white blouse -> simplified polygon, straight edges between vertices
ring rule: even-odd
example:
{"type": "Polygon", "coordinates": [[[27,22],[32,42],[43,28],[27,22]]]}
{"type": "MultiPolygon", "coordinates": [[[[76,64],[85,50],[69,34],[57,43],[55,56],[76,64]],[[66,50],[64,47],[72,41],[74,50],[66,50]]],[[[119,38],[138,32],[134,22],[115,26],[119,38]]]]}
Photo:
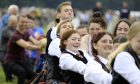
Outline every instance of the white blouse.
{"type": "Polygon", "coordinates": [[[51,33],[50,38],[51,36],[52,41],[53,40],[57,38],[57,27],[53,27],[51,33]]]}
{"type": "MultiPolygon", "coordinates": [[[[83,51],[85,58],[89,61],[87,62],[89,63],[85,64],[81,61],[76,60],[74,57],[67,53],[62,54],[59,61],[59,67],[60,65],[61,69],[66,70],[70,70],[81,74],[85,76],[84,77],[85,81],[90,82],[97,84],[111,84],[112,79],[112,75],[103,70],[101,65],[97,62],[90,56],[85,52],[83,51]]],[[[70,51],[71,53],[73,52],[71,51],[70,51]]],[[[73,54],[75,54],[74,52],[73,54]]]]}
{"type": "MultiPolygon", "coordinates": [[[[59,61],[59,67],[60,65],[61,69],[66,70],[70,70],[76,72],[77,72],[83,75],[84,73],[84,69],[85,71],[86,64],[85,64],[81,61],[76,60],[73,56],[70,55],[72,54],[67,53],[63,53],[65,54],[62,54],[59,61]]],[[[84,55],[84,56],[87,60],[88,61],[92,60],[92,58],[87,54],[83,51],[82,51],[84,55]]],[[[67,50],[67,51],[72,53],[76,55],[77,54],[69,50],[67,50]]]]}
{"type": "Polygon", "coordinates": [[[101,56],[98,56],[101,61],[104,65],[107,65],[108,61],[108,60],[101,56]]]}
{"type": "Polygon", "coordinates": [[[114,63],[114,67],[113,67],[115,71],[121,75],[123,77],[131,84],[140,84],[140,68],[139,70],[137,66],[136,66],[134,58],[127,52],[120,52],[122,53],[118,54],[116,58],[114,63]]]}
{"type": "MultiPolygon", "coordinates": [[[[101,65],[96,63],[95,65],[95,62],[91,62],[89,63],[88,63],[85,70],[84,77],[87,82],[91,82],[95,84],[111,84],[112,80],[112,75],[111,74],[106,72],[106,71],[103,70],[101,65]]],[[[108,61],[108,60],[100,56],[98,56],[102,63],[106,65],[108,61]]]]}
{"type": "Polygon", "coordinates": [[[60,47],[60,38],[57,38],[53,40],[50,44],[48,48],[48,53],[52,56],[57,56],[59,58],[61,54],[61,51],[59,45],[60,47]]]}

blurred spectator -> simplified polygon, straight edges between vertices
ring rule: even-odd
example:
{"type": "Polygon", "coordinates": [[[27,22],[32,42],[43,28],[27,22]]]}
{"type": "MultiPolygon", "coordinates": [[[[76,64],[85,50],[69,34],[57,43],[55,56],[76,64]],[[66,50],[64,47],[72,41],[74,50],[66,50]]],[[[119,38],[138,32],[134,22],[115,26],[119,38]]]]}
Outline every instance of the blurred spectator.
{"type": "Polygon", "coordinates": [[[94,9],[93,10],[93,14],[95,12],[99,12],[103,15],[104,15],[104,11],[102,5],[103,4],[99,1],[95,3],[97,4],[96,5],[94,9]]]}
{"type": "Polygon", "coordinates": [[[130,9],[128,7],[128,3],[127,2],[123,2],[122,4],[122,8],[118,11],[120,11],[120,18],[123,19],[124,18],[129,19],[130,15],[130,9]]]}
{"type": "Polygon", "coordinates": [[[0,22],[0,28],[4,28],[8,23],[9,16],[12,15],[17,15],[19,11],[19,7],[16,5],[10,5],[8,9],[8,12],[3,16],[2,17],[2,18],[0,22]]]}
{"type": "MultiPolygon", "coordinates": [[[[33,38],[34,38],[39,41],[41,39],[45,37],[44,30],[43,32],[43,28],[37,25],[36,26],[35,19],[34,18],[28,17],[29,22],[29,26],[28,27],[30,28],[29,31],[33,38]]],[[[39,57],[41,53],[40,52],[39,50],[34,50],[29,52],[30,56],[31,60],[32,59],[34,65],[35,63],[39,57]]]]}
{"type": "Polygon", "coordinates": [[[25,84],[25,80],[29,80],[36,75],[33,71],[32,68],[31,62],[28,60],[25,50],[26,49],[32,50],[41,49],[40,42],[39,42],[32,37],[27,31],[27,24],[28,20],[26,16],[19,16],[18,19],[18,25],[16,30],[13,34],[8,42],[8,48],[4,59],[4,63],[6,67],[6,70],[10,71],[12,74],[16,75],[18,79],[18,83],[16,84],[25,84]]]}
{"type": "Polygon", "coordinates": [[[88,34],[88,26],[84,25],[81,25],[76,28],[76,29],[80,35],[82,37],[88,34]]]}
{"type": "Polygon", "coordinates": [[[8,49],[7,45],[10,38],[13,34],[16,29],[17,23],[17,17],[15,15],[11,15],[9,18],[8,22],[8,26],[5,26],[7,27],[2,30],[2,32],[1,36],[2,34],[1,38],[0,51],[0,60],[2,63],[2,67],[3,67],[6,79],[6,81],[12,81],[12,74],[8,71],[6,71],[5,67],[6,68],[3,63],[3,59],[6,53],[7,47],[8,49]]]}

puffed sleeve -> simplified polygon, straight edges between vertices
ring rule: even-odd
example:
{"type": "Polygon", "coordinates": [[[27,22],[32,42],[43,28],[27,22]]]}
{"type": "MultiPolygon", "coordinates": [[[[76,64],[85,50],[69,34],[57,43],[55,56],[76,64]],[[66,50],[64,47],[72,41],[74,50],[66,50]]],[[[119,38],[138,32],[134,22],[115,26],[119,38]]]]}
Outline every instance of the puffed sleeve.
{"type": "Polygon", "coordinates": [[[135,63],[135,60],[134,59],[129,53],[125,52],[120,52],[122,53],[118,54],[116,58],[114,63],[114,67],[113,67],[115,71],[121,75],[123,77],[131,84],[140,84],[140,71],[135,63]]]}
{"type": "Polygon", "coordinates": [[[72,58],[74,57],[69,54],[63,54],[60,56],[59,65],[61,68],[61,69],[65,70],[69,70],[79,73],[83,75],[84,73],[84,72],[86,65],[81,61],[79,61],[74,58],[72,58]]]}
{"type": "Polygon", "coordinates": [[[59,47],[60,43],[60,40],[61,39],[57,38],[53,40],[50,44],[48,48],[48,51],[49,55],[53,56],[57,56],[59,58],[61,54],[61,52],[59,47]]]}
{"type": "Polygon", "coordinates": [[[112,79],[112,75],[103,70],[100,64],[97,62],[93,60],[92,62],[88,62],[85,69],[84,76],[85,81],[94,83],[95,84],[111,84],[112,79]]]}

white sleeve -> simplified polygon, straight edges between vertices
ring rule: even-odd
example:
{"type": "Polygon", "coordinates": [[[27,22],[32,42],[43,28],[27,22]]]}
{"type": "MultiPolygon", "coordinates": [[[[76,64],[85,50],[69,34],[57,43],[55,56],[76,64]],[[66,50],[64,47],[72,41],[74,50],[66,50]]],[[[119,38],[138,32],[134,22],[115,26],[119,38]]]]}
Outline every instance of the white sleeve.
{"type": "Polygon", "coordinates": [[[48,48],[48,53],[52,56],[57,56],[59,58],[61,54],[61,51],[59,47],[60,43],[60,42],[61,41],[57,40],[54,39],[50,44],[48,48]]]}
{"type": "Polygon", "coordinates": [[[52,28],[51,35],[50,36],[52,40],[56,39],[57,37],[57,27],[53,27],[55,28],[52,28]]]}
{"type": "Polygon", "coordinates": [[[85,81],[94,83],[95,84],[111,84],[112,79],[112,75],[103,70],[101,65],[97,62],[95,61],[91,61],[93,62],[88,62],[88,63],[85,69],[84,77],[85,81]]]}
{"type": "Polygon", "coordinates": [[[93,61],[94,59],[94,57],[89,55],[85,50],[81,50],[83,53],[85,58],[89,61],[93,61]]]}
{"type": "Polygon", "coordinates": [[[128,53],[127,52],[123,52],[119,54],[118,54],[116,58],[114,63],[114,67],[113,67],[115,71],[121,75],[123,77],[131,84],[140,84],[140,71],[136,65],[135,62],[134,58],[128,53]]]}
{"type": "Polygon", "coordinates": [[[72,58],[74,57],[69,54],[63,54],[60,56],[59,65],[61,68],[61,69],[65,70],[69,70],[79,73],[83,75],[84,73],[84,72],[86,65],[81,61],[79,61],[74,58],[72,58]]]}

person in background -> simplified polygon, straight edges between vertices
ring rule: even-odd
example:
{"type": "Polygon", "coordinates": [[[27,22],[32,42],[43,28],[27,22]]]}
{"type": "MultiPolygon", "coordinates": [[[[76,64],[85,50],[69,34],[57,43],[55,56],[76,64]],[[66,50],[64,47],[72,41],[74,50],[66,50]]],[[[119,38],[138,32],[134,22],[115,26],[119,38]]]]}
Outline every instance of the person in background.
{"type": "Polygon", "coordinates": [[[17,17],[15,15],[11,15],[9,18],[8,22],[7,27],[2,30],[2,32],[1,36],[2,34],[1,38],[0,51],[0,62],[2,63],[2,67],[3,67],[6,79],[6,81],[12,81],[12,73],[11,75],[10,71],[6,71],[6,69],[4,68],[6,68],[3,63],[3,59],[5,56],[6,52],[8,48],[7,45],[10,38],[12,36],[16,29],[17,25],[17,17]]]}
{"type": "Polygon", "coordinates": [[[36,75],[33,71],[31,67],[32,67],[31,64],[27,58],[25,49],[33,50],[40,49],[41,49],[42,46],[41,46],[39,41],[36,40],[31,36],[30,35],[27,31],[28,27],[27,29],[27,24],[28,20],[26,16],[24,16],[22,15],[18,17],[18,22],[16,31],[15,31],[9,40],[8,43],[7,47],[8,47],[4,60],[4,63],[6,67],[6,69],[16,76],[17,76],[18,79],[17,84],[25,84],[25,81],[30,79],[36,75]]]}
{"type": "Polygon", "coordinates": [[[3,15],[1,19],[0,20],[0,44],[1,42],[1,33],[5,27],[7,27],[10,15],[14,15],[17,16],[19,11],[19,7],[16,5],[13,4],[9,6],[8,9],[7,13],[3,15]]]}
{"type": "Polygon", "coordinates": [[[129,8],[128,7],[128,3],[124,1],[122,3],[122,8],[119,10],[120,14],[120,19],[130,19],[130,12],[131,12],[129,8]]]}
{"type": "Polygon", "coordinates": [[[7,26],[10,15],[14,15],[17,16],[19,11],[19,7],[16,5],[13,4],[8,7],[8,11],[3,17],[2,15],[2,19],[0,21],[0,29],[6,27],[7,26]]]}
{"type": "MultiPolygon", "coordinates": [[[[40,40],[43,38],[45,38],[45,34],[44,33],[43,28],[42,28],[37,25],[36,26],[35,18],[31,17],[32,16],[27,15],[28,19],[29,22],[27,24],[29,25],[27,25],[29,29],[28,30],[30,34],[31,36],[32,34],[32,37],[39,41],[40,40]]],[[[33,65],[35,65],[35,64],[38,60],[41,54],[45,54],[44,50],[43,52],[40,52],[40,50],[32,50],[34,51],[29,51],[29,56],[32,60],[33,61],[33,65]]]]}
{"type": "Polygon", "coordinates": [[[90,53],[88,54],[92,56],[91,50],[91,46],[90,43],[93,35],[97,33],[105,31],[106,27],[106,23],[103,18],[101,14],[98,12],[97,12],[92,15],[94,16],[92,16],[90,21],[89,22],[89,29],[88,30],[89,34],[88,34],[83,37],[82,36],[81,42],[82,46],[81,44],[81,49],[85,50],[87,53],[90,53]]]}
{"type": "Polygon", "coordinates": [[[128,39],[124,36],[119,35],[119,36],[114,37],[114,50],[117,49],[120,44],[126,42],[127,40],[128,39]]]}
{"type": "Polygon", "coordinates": [[[79,32],[81,37],[82,37],[88,34],[88,26],[85,25],[81,25],[79,26],[75,29],[79,32]]]}
{"type": "Polygon", "coordinates": [[[114,37],[119,36],[117,35],[122,35],[127,36],[128,31],[130,26],[131,26],[131,24],[128,19],[120,19],[120,20],[116,25],[114,29],[114,34],[113,32],[114,37]]]}
{"type": "Polygon", "coordinates": [[[95,5],[95,8],[93,9],[93,13],[97,12],[101,13],[102,16],[104,16],[104,12],[102,4],[100,1],[97,1],[95,5]]]}

